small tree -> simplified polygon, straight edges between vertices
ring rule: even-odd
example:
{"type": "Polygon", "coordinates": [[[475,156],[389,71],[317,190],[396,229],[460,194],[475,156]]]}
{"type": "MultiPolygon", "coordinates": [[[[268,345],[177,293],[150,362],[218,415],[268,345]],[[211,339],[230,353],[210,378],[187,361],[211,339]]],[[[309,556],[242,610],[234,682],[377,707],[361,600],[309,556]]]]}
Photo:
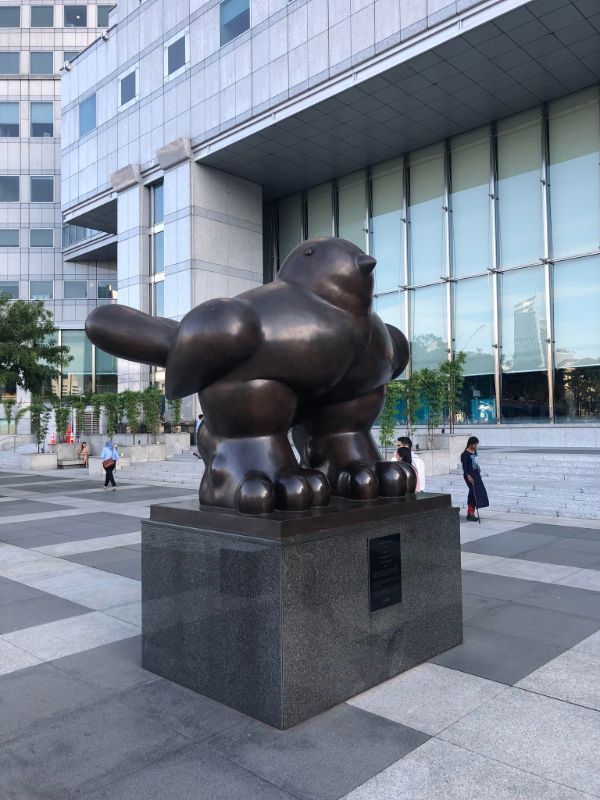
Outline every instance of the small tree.
{"type": "Polygon", "coordinates": [[[69,406],[65,404],[58,398],[54,397],[51,401],[54,413],[58,442],[65,440],[68,423],[70,414],[70,410],[69,406]]]}
{"type": "Polygon", "coordinates": [[[380,443],[383,448],[388,448],[393,446],[395,441],[395,433],[398,401],[402,395],[399,386],[402,381],[394,380],[387,385],[386,392],[385,403],[379,418],[380,426],[380,443]]]}
{"type": "Polygon", "coordinates": [[[29,301],[13,300],[4,292],[0,297],[0,384],[14,383],[38,396],[52,381],[60,378],[61,371],[72,359],[69,355],[69,347],[57,345],[57,333],[51,312],[46,309],[42,301],[29,301]]]}
{"type": "Polygon", "coordinates": [[[50,408],[43,402],[41,398],[36,398],[29,407],[33,429],[36,440],[38,453],[47,436],[51,413],[50,408]]]}
{"type": "Polygon", "coordinates": [[[454,433],[456,415],[462,404],[462,393],[464,382],[464,365],[466,361],[466,353],[462,351],[453,354],[451,360],[444,362],[439,366],[438,371],[441,381],[444,400],[444,405],[448,413],[449,429],[450,433],[454,433]]]}
{"type": "Polygon", "coordinates": [[[2,403],[7,424],[7,433],[10,434],[10,427],[12,419],[14,414],[16,403],[16,398],[7,398],[2,400],[2,403]]]}
{"type": "Polygon", "coordinates": [[[154,386],[148,386],[141,394],[141,402],[143,410],[144,420],[148,432],[154,435],[158,433],[160,425],[160,417],[162,397],[162,393],[154,386]]]}
{"type": "Polygon", "coordinates": [[[416,420],[416,416],[422,405],[421,392],[419,382],[419,372],[414,372],[408,377],[401,381],[398,381],[399,386],[400,398],[405,402],[406,426],[406,430],[407,436],[412,437],[416,420]]]}
{"type": "MultiPolygon", "coordinates": [[[[100,433],[100,422],[101,410],[103,406],[103,394],[96,394],[98,393],[90,395],[89,402],[92,407],[93,411],[93,415],[96,420],[98,428],[98,432],[100,433]]],[[[93,422],[92,424],[92,433],[93,431],[93,422]]]]}
{"type": "Polygon", "coordinates": [[[107,392],[100,395],[102,405],[107,417],[107,433],[111,436],[116,432],[118,421],[118,397],[116,394],[107,392]]]}
{"type": "Polygon", "coordinates": [[[130,390],[125,390],[121,395],[123,407],[133,439],[133,443],[135,443],[135,434],[139,431],[141,411],[141,398],[140,393],[130,390]]]}
{"type": "Polygon", "coordinates": [[[181,420],[182,406],[182,398],[178,398],[173,400],[169,400],[168,403],[169,408],[171,417],[172,425],[176,427],[180,425],[181,420]]]}
{"type": "Polygon", "coordinates": [[[428,447],[432,447],[434,429],[439,426],[444,405],[444,395],[442,383],[438,369],[423,368],[419,373],[418,380],[422,403],[427,413],[428,447]]]}

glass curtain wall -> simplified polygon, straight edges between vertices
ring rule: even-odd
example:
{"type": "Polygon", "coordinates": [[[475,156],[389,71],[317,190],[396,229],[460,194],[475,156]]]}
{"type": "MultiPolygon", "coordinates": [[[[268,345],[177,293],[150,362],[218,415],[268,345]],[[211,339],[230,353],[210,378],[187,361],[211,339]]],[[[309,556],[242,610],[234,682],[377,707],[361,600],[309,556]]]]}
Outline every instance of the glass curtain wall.
{"type": "Polygon", "coordinates": [[[466,352],[462,418],[465,423],[587,422],[600,420],[600,89],[596,86],[434,145],[307,190],[279,201],[279,255],[305,237],[335,232],[369,250],[377,259],[374,308],[385,321],[402,329],[411,341],[411,370],[436,366],[453,352],[466,352]]]}

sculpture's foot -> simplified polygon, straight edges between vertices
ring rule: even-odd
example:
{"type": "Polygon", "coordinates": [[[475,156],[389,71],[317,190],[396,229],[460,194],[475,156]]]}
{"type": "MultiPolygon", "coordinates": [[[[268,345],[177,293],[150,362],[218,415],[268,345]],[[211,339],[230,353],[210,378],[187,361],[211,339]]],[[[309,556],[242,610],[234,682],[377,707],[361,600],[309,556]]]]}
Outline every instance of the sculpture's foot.
{"type": "Polygon", "coordinates": [[[384,462],[376,463],[376,469],[379,482],[379,495],[385,497],[400,497],[415,493],[417,484],[417,474],[415,469],[412,465],[402,462],[384,462]]]}
{"type": "Polygon", "coordinates": [[[376,470],[367,465],[356,462],[352,462],[339,472],[337,483],[337,489],[336,494],[349,499],[358,500],[370,500],[376,498],[379,493],[379,482],[376,470]]]}

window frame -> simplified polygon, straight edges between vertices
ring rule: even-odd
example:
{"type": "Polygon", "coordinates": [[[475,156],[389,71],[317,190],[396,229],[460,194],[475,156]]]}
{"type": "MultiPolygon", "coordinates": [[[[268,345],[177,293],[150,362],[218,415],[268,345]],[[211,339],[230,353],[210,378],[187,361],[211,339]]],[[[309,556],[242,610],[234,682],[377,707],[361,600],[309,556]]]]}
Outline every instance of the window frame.
{"type": "MultiPolygon", "coordinates": [[[[9,105],[17,107],[17,133],[11,134],[4,134],[0,133],[0,138],[19,138],[21,130],[20,119],[20,100],[0,100],[0,106],[9,105]]],[[[11,125],[15,123],[0,123],[0,125],[5,124],[11,125]]]]}
{"type": "Polygon", "coordinates": [[[29,300],[37,300],[47,301],[54,300],[54,282],[52,279],[48,280],[44,279],[36,279],[32,280],[29,280],[29,300]],[[32,286],[34,284],[49,284],[51,288],[50,293],[50,297],[33,297],[32,286]]]}
{"type": "Polygon", "coordinates": [[[71,4],[67,5],[63,5],[63,27],[68,28],[74,28],[87,27],[87,5],[83,4],[71,4]],[[84,9],[84,19],[81,25],[72,24],[67,26],[66,19],[66,15],[67,9],[78,9],[76,8],[84,9]]]}
{"type": "Polygon", "coordinates": [[[55,175],[30,175],[30,186],[29,203],[55,203],[55,175]],[[52,181],[52,200],[33,200],[33,181],[40,179],[48,180],[52,181]]]}
{"type": "Polygon", "coordinates": [[[29,74],[34,75],[54,75],[54,55],[53,51],[40,50],[29,51],[29,74]],[[37,71],[33,69],[33,56],[50,56],[51,70],[49,71],[37,71]]]}
{"type": "Polygon", "coordinates": [[[44,247],[49,248],[54,248],[54,240],[55,242],[54,229],[52,228],[29,228],[29,248],[40,248],[44,247]],[[33,238],[32,234],[46,231],[50,232],[52,240],[50,244],[34,244],[32,240],[33,238]]]}
{"type": "Polygon", "coordinates": [[[89,299],[88,282],[86,279],[67,279],[63,281],[63,299],[68,300],[85,300],[89,299]],[[66,289],[67,284],[83,284],[85,293],[84,295],[78,294],[80,295],[67,296],[66,289]]]}
{"type": "Polygon", "coordinates": [[[100,4],[96,6],[96,28],[109,28],[109,22],[108,18],[110,11],[114,8],[114,4],[100,4]],[[100,23],[99,19],[99,15],[100,9],[107,9],[107,20],[106,25],[100,23]]]}
{"type": "Polygon", "coordinates": [[[221,48],[225,46],[236,39],[252,27],[252,3],[248,0],[248,27],[238,33],[225,41],[223,41],[222,33],[223,31],[222,10],[226,3],[234,1],[232,0],[220,0],[219,5],[219,47],[221,48]]]}
{"type": "Polygon", "coordinates": [[[18,279],[14,280],[4,280],[0,281],[0,294],[6,293],[7,294],[11,294],[2,287],[3,284],[16,287],[16,296],[11,296],[11,300],[20,299],[20,283],[18,279]]]}
{"type": "Polygon", "coordinates": [[[117,103],[119,111],[125,110],[132,106],[139,101],[139,64],[136,64],[135,66],[120,74],[117,81],[117,103]],[[132,74],[134,75],[135,85],[135,92],[133,97],[124,103],[121,103],[121,82],[132,74]]]}
{"type": "Polygon", "coordinates": [[[17,244],[2,244],[0,241],[0,247],[7,248],[16,248],[20,247],[20,228],[2,228],[0,231],[0,236],[4,232],[12,232],[17,234],[16,238],[17,244]]]}
{"type": "Polygon", "coordinates": [[[97,128],[97,94],[95,91],[83,100],[79,102],[78,106],[79,138],[86,136],[97,128]],[[94,102],[94,125],[82,132],[82,107],[92,99],[94,102]]]}
{"type": "Polygon", "coordinates": [[[189,27],[178,32],[163,45],[163,82],[167,83],[175,79],[185,72],[189,68],[190,58],[189,27]],[[184,64],[179,67],[171,73],[168,72],[168,52],[170,47],[183,38],[184,40],[184,64]]]}
{"type": "Polygon", "coordinates": [[[53,101],[30,101],[30,115],[29,134],[30,138],[54,138],[54,106],[53,101]],[[49,124],[45,123],[33,122],[33,105],[50,105],[52,113],[51,114],[52,117],[51,124],[52,129],[50,134],[34,134],[33,129],[34,124],[38,125],[49,124]]]}
{"type": "Polygon", "coordinates": [[[31,5],[30,20],[30,27],[35,29],[40,28],[54,28],[54,17],[55,7],[50,5],[44,5],[38,4],[36,5],[31,5]],[[33,23],[33,13],[34,9],[46,9],[44,10],[50,9],[52,13],[51,16],[52,20],[50,24],[41,24],[43,25],[33,23]]]}

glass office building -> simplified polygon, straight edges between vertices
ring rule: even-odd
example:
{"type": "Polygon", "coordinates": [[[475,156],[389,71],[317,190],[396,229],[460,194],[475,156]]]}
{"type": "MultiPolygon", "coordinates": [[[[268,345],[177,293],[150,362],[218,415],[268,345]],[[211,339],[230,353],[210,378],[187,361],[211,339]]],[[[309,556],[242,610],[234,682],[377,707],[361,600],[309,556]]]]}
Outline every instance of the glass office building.
{"type": "Polygon", "coordinates": [[[584,90],[340,178],[280,199],[273,245],[276,266],[299,241],[318,235],[336,235],[349,239],[377,258],[375,309],[384,320],[402,329],[411,342],[411,370],[433,367],[459,350],[467,353],[461,419],[466,423],[597,422],[600,417],[600,114],[598,85],[584,90]]]}

